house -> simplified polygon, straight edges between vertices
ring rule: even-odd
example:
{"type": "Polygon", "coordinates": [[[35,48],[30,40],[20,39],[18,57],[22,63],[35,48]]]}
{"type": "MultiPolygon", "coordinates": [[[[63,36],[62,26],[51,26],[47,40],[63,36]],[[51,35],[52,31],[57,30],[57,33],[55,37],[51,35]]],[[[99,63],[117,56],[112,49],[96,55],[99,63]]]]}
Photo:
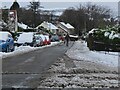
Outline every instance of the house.
{"type": "Polygon", "coordinates": [[[59,22],[57,25],[58,29],[59,27],[59,32],[62,33],[63,33],[66,34],[64,33],[74,34],[74,27],[68,23],[66,24],[63,22],[59,22]]]}
{"type": "Polygon", "coordinates": [[[23,23],[18,23],[18,31],[23,31],[27,32],[31,31],[29,32],[34,31],[34,28],[32,28],[27,25],[23,23]]]}
{"type": "Polygon", "coordinates": [[[23,28],[21,29],[25,29],[24,30],[29,28],[28,25],[26,25],[22,23],[18,23],[18,27],[23,28]]]}
{"type": "Polygon", "coordinates": [[[0,30],[3,30],[7,25],[1,18],[0,23],[0,30]]]}
{"type": "Polygon", "coordinates": [[[54,34],[56,34],[58,30],[58,27],[57,27],[51,23],[44,21],[44,22],[40,24],[40,25],[35,28],[38,29],[42,27],[47,30],[54,34]]]}

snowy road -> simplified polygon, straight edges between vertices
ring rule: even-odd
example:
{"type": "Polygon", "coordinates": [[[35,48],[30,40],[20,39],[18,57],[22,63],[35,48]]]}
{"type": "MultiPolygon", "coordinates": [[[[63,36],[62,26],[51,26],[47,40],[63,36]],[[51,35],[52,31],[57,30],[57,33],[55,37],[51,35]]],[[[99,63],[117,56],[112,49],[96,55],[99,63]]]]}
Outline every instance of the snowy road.
{"type": "Polygon", "coordinates": [[[14,87],[12,88],[18,87],[22,88],[29,87],[34,88],[38,86],[40,81],[41,76],[46,72],[46,71],[57,59],[65,54],[66,50],[72,46],[73,44],[73,42],[71,42],[69,47],[67,47],[63,44],[60,44],[56,46],[52,47],[45,48],[38,50],[33,51],[26,53],[10,57],[4,58],[2,63],[3,67],[2,66],[3,73],[2,80],[3,88],[7,88],[14,87]]]}

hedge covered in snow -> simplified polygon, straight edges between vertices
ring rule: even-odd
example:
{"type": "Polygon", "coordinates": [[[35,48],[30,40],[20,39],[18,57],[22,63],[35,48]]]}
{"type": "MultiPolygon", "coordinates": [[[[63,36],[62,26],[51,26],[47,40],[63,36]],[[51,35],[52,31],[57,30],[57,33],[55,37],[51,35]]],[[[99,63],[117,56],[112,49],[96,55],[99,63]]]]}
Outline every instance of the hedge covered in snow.
{"type": "Polygon", "coordinates": [[[91,29],[93,30],[89,31],[88,36],[88,40],[87,41],[89,45],[88,44],[88,48],[90,45],[92,48],[96,48],[97,47],[97,48],[102,47],[102,51],[104,47],[104,49],[108,48],[106,49],[112,49],[112,50],[116,49],[120,49],[120,27],[118,26],[114,26],[114,27],[103,29],[91,29]],[[97,42],[97,45],[96,44],[97,42]]]}

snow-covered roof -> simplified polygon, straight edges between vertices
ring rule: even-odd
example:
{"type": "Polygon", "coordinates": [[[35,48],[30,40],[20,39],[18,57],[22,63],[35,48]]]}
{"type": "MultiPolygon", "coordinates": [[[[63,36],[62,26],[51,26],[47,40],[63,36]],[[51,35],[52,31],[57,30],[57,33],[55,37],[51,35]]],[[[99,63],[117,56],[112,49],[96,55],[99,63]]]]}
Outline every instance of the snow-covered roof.
{"type": "Polygon", "coordinates": [[[63,28],[62,26],[58,26],[66,32],[68,32],[67,29],[63,28]]]}
{"type": "Polygon", "coordinates": [[[91,34],[89,33],[94,33],[96,31],[100,29],[94,28],[87,33],[91,34]]]}
{"type": "Polygon", "coordinates": [[[67,28],[70,29],[74,29],[74,27],[68,23],[66,25],[64,22],[60,22],[60,24],[61,24],[67,28]]]}
{"type": "Polygon", "coordinates": [[[18,23],[18,27],[25,29],[31,28],[29,26],[22,23],[18,23]]]}
{"type": "Polygon", "coordinates": [[[78,38],[78,35],[69,35],[69,36],[74,38],[78,38]]]}
{"type": "Polygon", "coordinates": [[[43,23],[36,27],[38,28],[42,26],[43,27],[49,30],[50,29],[58,29],[56,26],[51,23],[46,22],[44,21],[43,23]]]}
{"type": "Polygon", "coordinates": [[[61,23],[64,27],[65,26],[67,25],[63,22],[60,22],[60,25],[61,23]]]}
{"type": "Polygon", "coordinates": [[[72,29],[74,29],[74,27],[68,23],[66,24],[67,28],[72,29]]]}

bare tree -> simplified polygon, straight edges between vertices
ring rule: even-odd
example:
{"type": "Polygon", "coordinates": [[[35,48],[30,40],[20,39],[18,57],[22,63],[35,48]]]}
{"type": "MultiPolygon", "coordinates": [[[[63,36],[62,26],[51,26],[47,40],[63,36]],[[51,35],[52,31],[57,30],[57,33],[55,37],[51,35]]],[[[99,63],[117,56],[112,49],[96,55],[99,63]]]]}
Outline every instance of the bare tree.
{"type": "MultiPolygon", "coordinates": [[[[38,9],[43,8],[40,3],[39,0],[37,1],[33,0],[32,3],[31,1],[29,6],[28,4],[29,9],[33,11],[33,18],[34,18],[32,22],[33,22],[33,27],[35,28],[37,23],[38,23],[40,22],[36,22],[36,19],[38,18],[35,18],[39,16],[40,17],[40,13],[39,12],[40,10],[38,9]]],[[[39,18],[39,19],[40,19],[41,18],[39,18]]]]}
{"type": "Polygon", "coordinates": [[[74,26],[76,28],[75,33],[77,33],[77,34],[81,32],[81,33],[83,32],[87,32],[93,28],[104,28],[108,25],[110,25],[110,21],[107,20],[112,16],[110,15],[111,13],[110,9],[105,8],[101,6],[96,5],[89,3],[84,6],[80,4],[77,8],[72,8],[66,9],[63,13],[60,18],[61,21],[68,22],[74,26]]]}

